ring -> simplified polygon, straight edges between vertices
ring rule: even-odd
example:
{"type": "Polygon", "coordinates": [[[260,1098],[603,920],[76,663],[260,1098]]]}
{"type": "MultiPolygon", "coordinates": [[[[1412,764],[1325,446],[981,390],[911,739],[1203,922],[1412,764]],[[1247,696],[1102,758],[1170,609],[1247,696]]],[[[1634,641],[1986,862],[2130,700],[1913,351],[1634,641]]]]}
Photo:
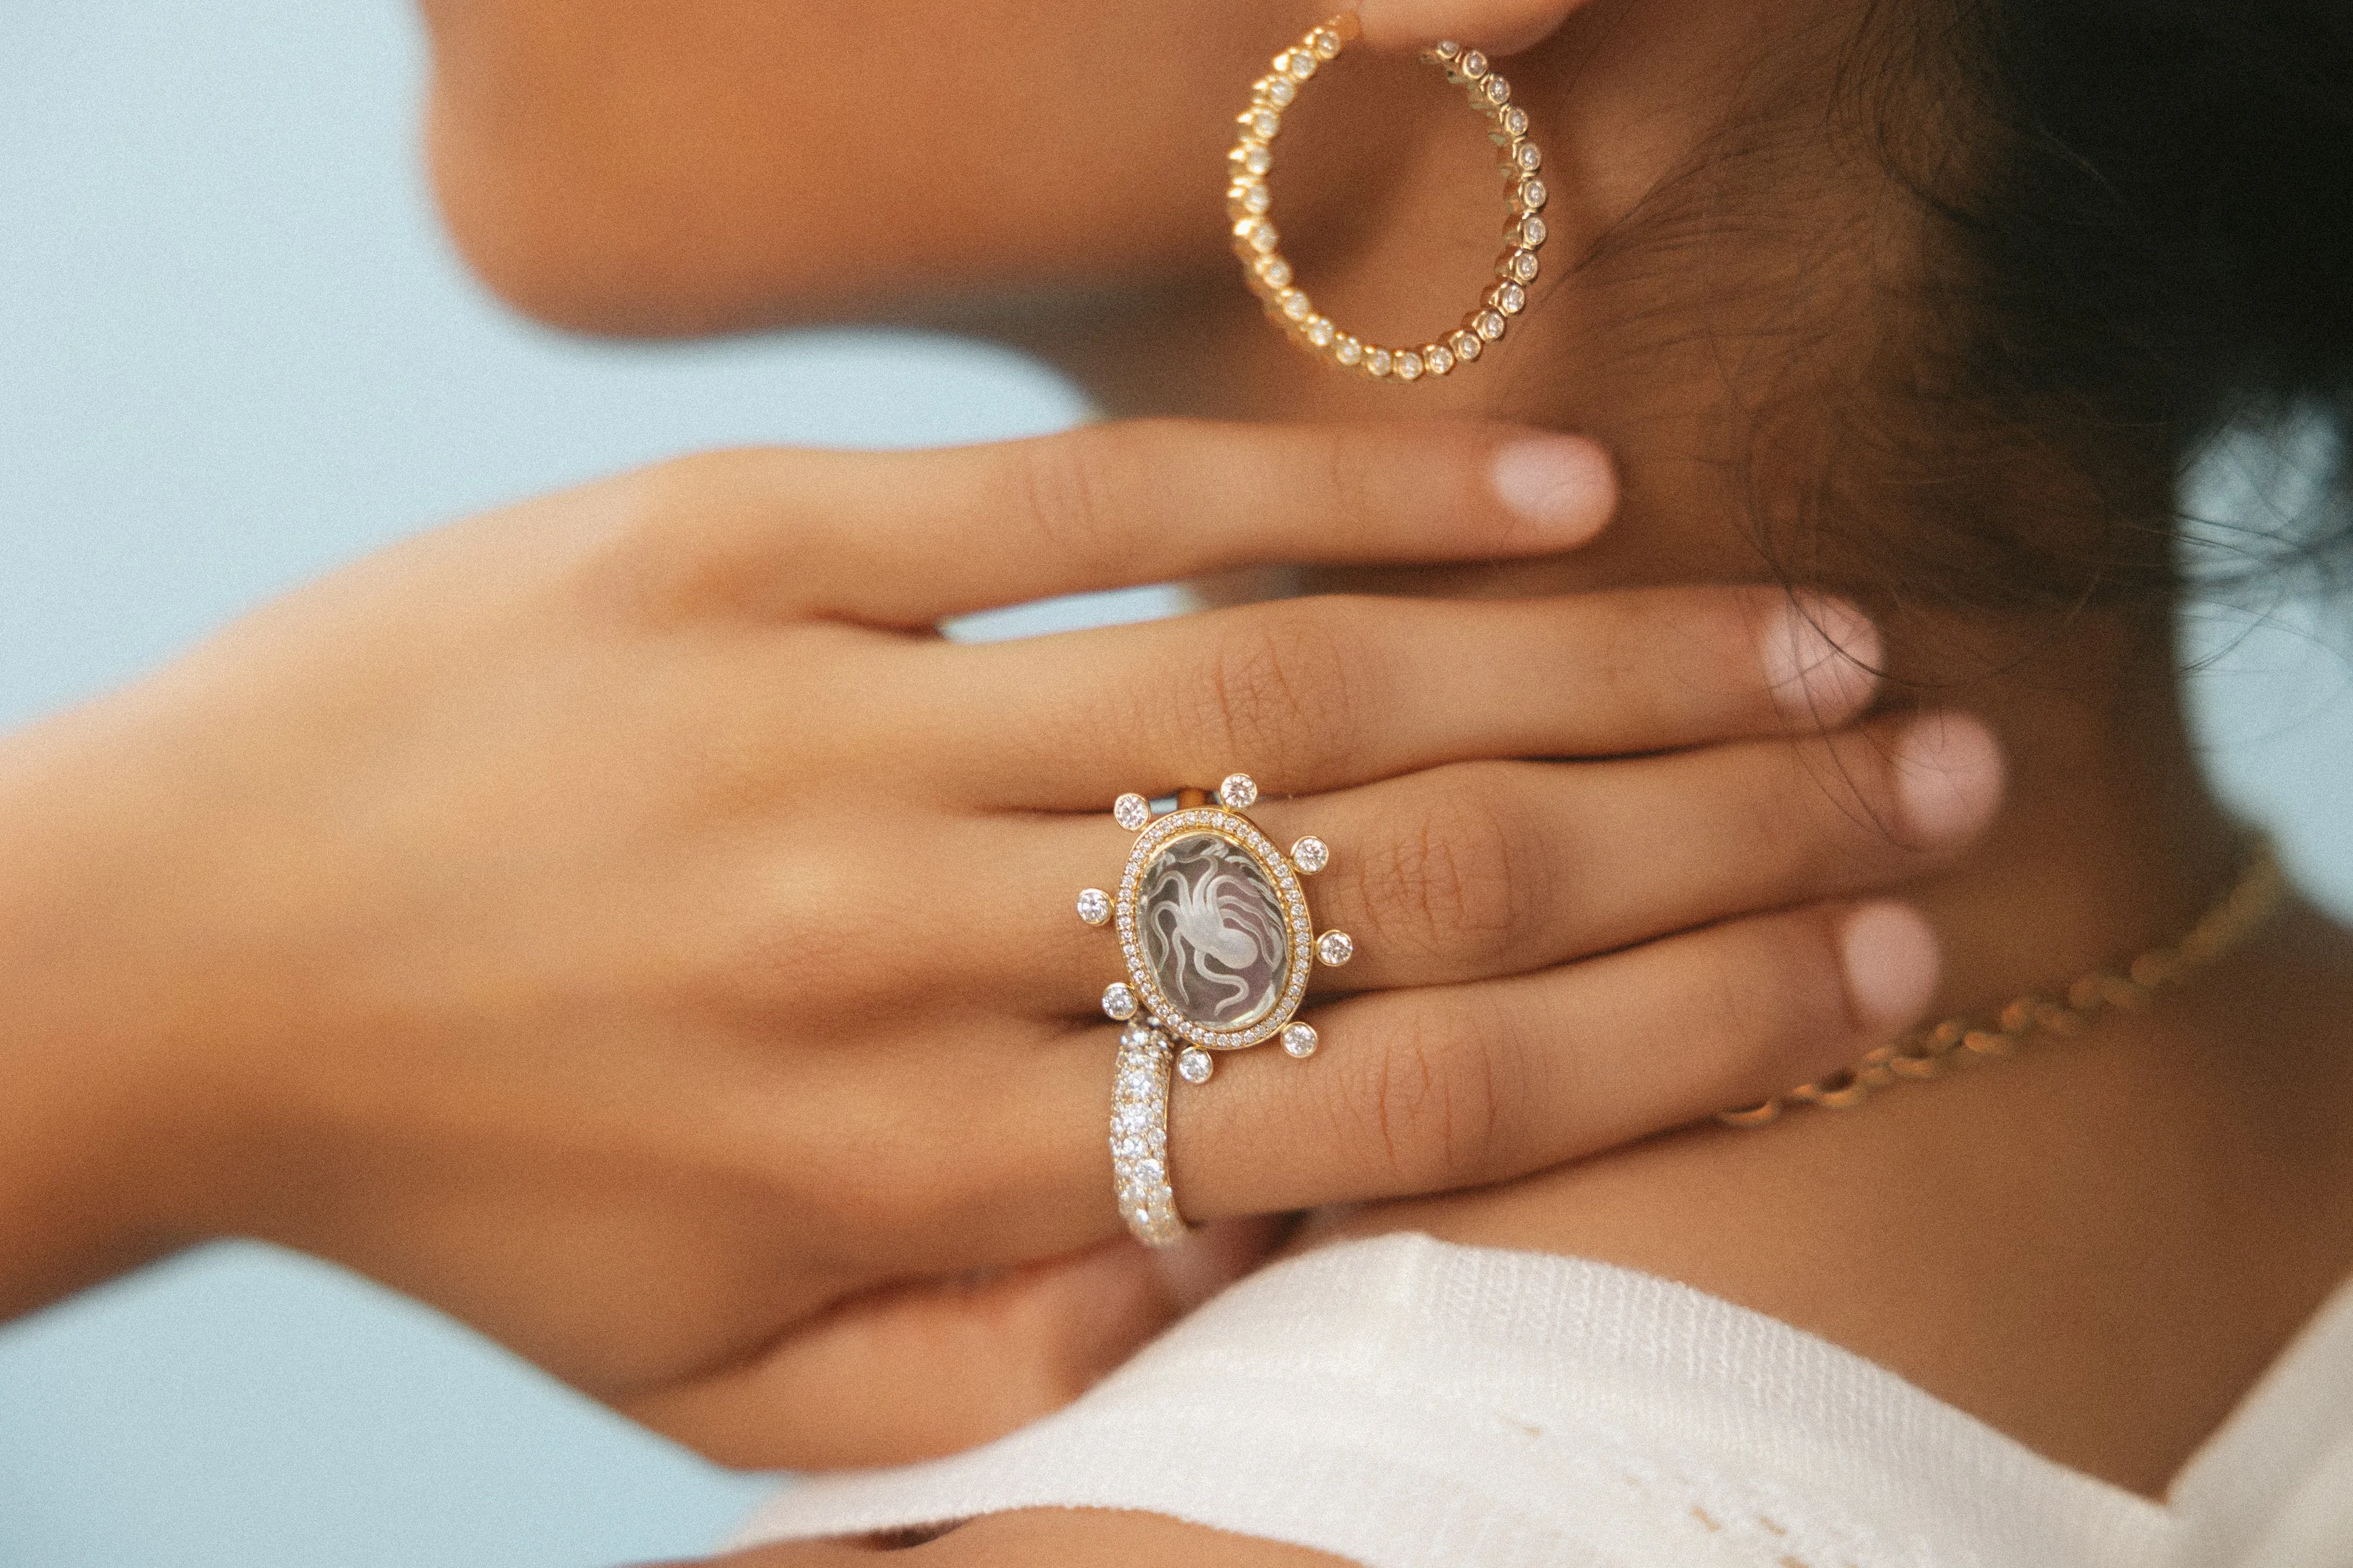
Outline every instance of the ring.
{"type": "Polygon", "coordinates": [[[1122,1216],[1134,1235],[1150,1246],[1167,1246],[1185,1236],[1187,1227],[1177,1215],[1166,1168],[1167,1098],[1170,1087],[1172,1050],[1164,1033],[1142,1024],[1132,1024],[1123,1031],[1115,1075],[1111,1131],[1115,1191],[1122,1216]]]}
{"type": "Polygon", "coordinates": [[[1160,814],[1142,794],[1123,795],[1113,806],[1113,820],[1137,836],[1115,894],[1090,887],[1076,900],[1079,917],[1090,926],[1115,926],[1128,977],[1107,986],[1101,1005],[1111,1019],[1124,1024],[1115,1071],[1110,1140],[1120,1212],[1134,1234],[1151,1246],[1167,1245],[1185,1234],[1166,1173],[1166,1118],[1171,1073],[1192,1086],[1208,1081],[1216,1052],[1246,1048],[1279,1037],[1287,1055],[1302,1060],[1314,1054],[1321,1041],[1314,1026],[1295,1019],[1315,963],[1336,968],[1354,956],[1354,941],[1343,931],[1315,931],[1301,879],[1324,869],[1331,853],[1322,839],[1307,836],[1282,851],[1243,814],[1260,793],[1249,775],[1236,773],[1215,792],[1184,791],[1160,814]]]}

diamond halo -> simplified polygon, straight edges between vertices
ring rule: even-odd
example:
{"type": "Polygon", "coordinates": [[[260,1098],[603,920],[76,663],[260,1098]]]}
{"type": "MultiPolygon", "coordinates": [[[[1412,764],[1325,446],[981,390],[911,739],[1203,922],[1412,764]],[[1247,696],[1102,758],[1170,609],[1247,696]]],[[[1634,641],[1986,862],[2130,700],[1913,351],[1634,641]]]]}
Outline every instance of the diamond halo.
{"type": "Polygon", "coordinates": [[[1316,932],[1302,879],[1321,871],[1330,861],[1331,850],[1318,837],[1303,836],[1284,852],[1243,813],[1259,799],[1259,787],[1249,774],[1235,772],[1221,782],[1214,796],[1201,791],[1186,792],[1176,808],[1153,817],[1145,796],[1123,795],[1113,812],[1120,826],[1138,833],[1115,891],[1090,889],[1078,897],[1078,914],[1088,925],[1112,925],[1119,939],[1127,979],[1111,984],[1103,994],[1103,1012],[1113,1019],[1163,1032],[1176,1054],[1176,1076],[1192,1084],[1207,1080],[1207,1069],[1189,1066],[1193,1054],[1238,1050],[1280,1037],[1292,1056],[1303,1058],[1314,1050],[1313,1026],[1294,1022],[1316,963],[1334,964],[1334,952],[1354,953],[1354,942],[1345,931],[1316,932]],[[1224,1026],[1193,1015],[1166,991],[1147,953],[1144,932],[1146,877],[1162,853],[1179,839],[1208,838],[1227,847],[1219,852],[1240,858],[1279,910],[1285,956],[1279,992],[1261,1011],[1224,1026]]]}

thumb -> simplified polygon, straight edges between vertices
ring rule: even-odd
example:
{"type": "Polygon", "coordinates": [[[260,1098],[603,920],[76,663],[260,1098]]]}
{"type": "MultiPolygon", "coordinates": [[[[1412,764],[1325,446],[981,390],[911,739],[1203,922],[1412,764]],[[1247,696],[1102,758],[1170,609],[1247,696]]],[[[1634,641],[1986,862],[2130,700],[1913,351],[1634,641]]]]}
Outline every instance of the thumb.
{"type": "Polygon", "coordinates": [[[1529,47],[1551,34],[1587,0],[1361,0],[1357,12],[1366,44],[1384,52],[1420,47],[1444,37],[1475,45],[1495,55],[1506,55],[1529,47]]]}

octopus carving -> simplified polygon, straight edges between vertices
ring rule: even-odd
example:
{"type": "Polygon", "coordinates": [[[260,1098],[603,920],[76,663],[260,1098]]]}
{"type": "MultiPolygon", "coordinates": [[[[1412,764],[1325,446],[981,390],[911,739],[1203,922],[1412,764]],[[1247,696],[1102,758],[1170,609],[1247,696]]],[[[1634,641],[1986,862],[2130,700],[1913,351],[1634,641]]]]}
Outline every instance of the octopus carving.
{"type": "Polygon", "coordinates": [[[1261,1018],[1282,998],[1292,963],[1283,900],[1246,851],[1217,834],[1193,833],[1170,841],[1149,864],[1138,902],[1145,957],[1163,993],[1189,1017],[1216,1029],[1243,1028],[1261,1018]]]}

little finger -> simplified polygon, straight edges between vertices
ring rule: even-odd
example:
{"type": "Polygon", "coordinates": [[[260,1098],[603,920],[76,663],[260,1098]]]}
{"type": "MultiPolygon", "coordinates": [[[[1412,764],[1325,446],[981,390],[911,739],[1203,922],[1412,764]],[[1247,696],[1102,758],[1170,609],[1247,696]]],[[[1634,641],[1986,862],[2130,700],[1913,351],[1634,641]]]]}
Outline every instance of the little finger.
{"type": "Polygon", "coordinates": [[[1223,1064],[1207,1087],[1177,1096],[1172,1108],[1168,1161],[1178,1207],[1192,1221],[1450,1190],[1521,1175],[1758,1100],[1838,1069],[1915,1023],[1934,994],[1939,964],[1934,933],[1908,906],[1886,902],[1810,909],[1751,918],[1540,973],[1458,986],[1367,994],[1335,1005],[1314,1017],[1324,1046],[1304,1063],[1262,1050],[1223,1064]]]}

